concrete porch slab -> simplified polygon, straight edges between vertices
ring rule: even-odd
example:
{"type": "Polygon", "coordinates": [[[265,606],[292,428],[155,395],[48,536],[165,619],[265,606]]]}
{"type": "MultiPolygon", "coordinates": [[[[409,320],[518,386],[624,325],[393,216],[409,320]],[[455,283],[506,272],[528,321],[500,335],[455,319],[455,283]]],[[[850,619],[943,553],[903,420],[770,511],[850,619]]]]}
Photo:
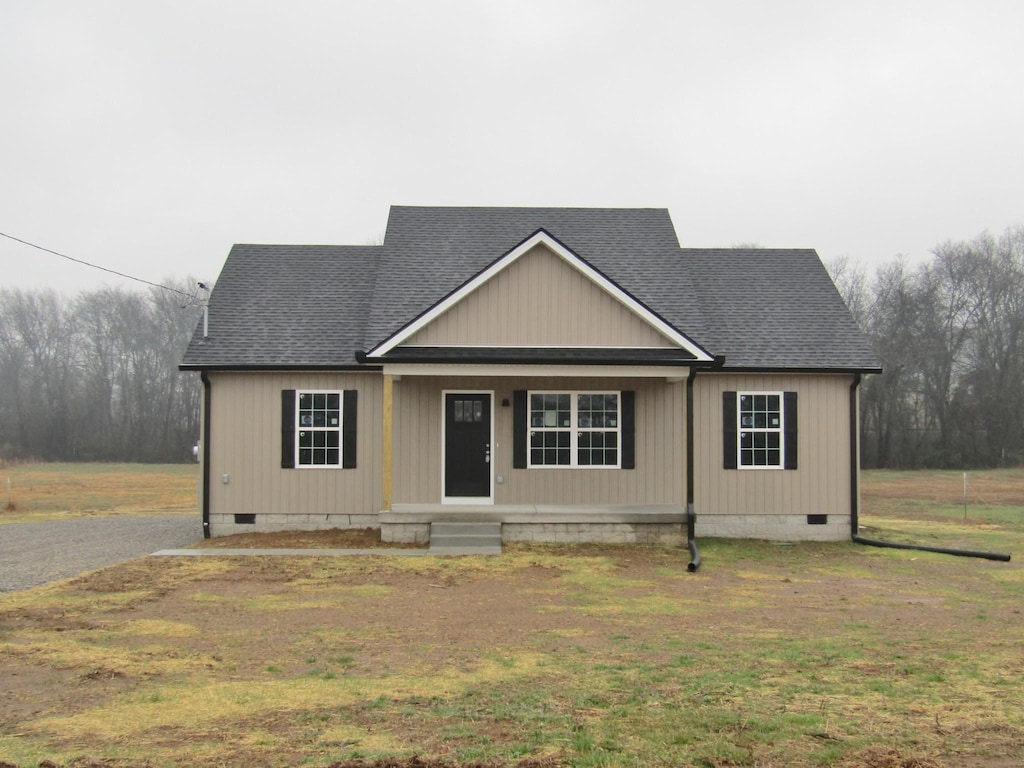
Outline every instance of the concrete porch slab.
{"type": "Polygon", "coordinates": [[[576,506],[558,505],[518,505],[462,506],[438,504],[395,503],[390,510],[380,512],[381,525],[442,522],[491,522],[525,524],[587,523],[604,525],[619,524],[677,524],[686,522],[686,507],[671,504],[615,506],[585,505],[576,506]]]}

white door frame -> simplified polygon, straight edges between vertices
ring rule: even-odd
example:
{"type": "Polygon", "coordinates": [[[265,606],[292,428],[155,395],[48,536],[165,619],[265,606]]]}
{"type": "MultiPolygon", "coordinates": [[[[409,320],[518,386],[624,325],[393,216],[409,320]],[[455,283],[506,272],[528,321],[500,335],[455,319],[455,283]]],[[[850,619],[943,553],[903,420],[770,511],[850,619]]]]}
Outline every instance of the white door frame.
{"type": "Polygon", "coordinates": [[[494,438],[495,403],[494,390],[468,389],[451,388],[441,390],[441,463],[441,500],[442,504],[461,505],[494,505],[494,472],[496,449],[494,438]],[[489,495],[485,497],[449,497],[445,495],[446,481],[446,429],[447,425],[446,398],[450,394],[489,395],[490,401],[490,422],[489,427],[490,437],[489,442],[490,450],[489,473],[489,495]]]}

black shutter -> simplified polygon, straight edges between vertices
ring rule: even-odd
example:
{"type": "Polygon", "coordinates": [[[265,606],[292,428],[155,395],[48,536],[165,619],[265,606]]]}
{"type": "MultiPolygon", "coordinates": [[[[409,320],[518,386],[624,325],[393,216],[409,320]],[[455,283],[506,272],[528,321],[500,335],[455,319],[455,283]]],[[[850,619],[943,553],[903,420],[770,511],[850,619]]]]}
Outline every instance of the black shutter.
{"type": "Polygon", "coordinates": [[[342,412],[342,468],[356,468],[357,464],[357,406],[358,390],[344,390],[343,395],[342,412]]]}
{"type": "Polygon", "coordinates": [[[785,445],[784,468],[788,470],[797,470],[798,437],[797,432],[797,392],[783,392],[784,422],[784,441],[785,445]]]}
{"type": "Polygon", "coordinates": [[[722,409],[723,415],[723,469],[737,469],[737,393],[733,391],[724,391],[722,409]]]}
{"type": "Polygon", "coordinates": [[[527,468],[528,427],[528,414],[527,391],[523,390],[515,390],[513,394],[513,468],[527,468]]]}
{"type": "Polygon", "coordinates": [[[620,404],[621,410],[621,469],[635,469],[635,391],[622,391],[620,404]]]}
{"type": "Polygon", "coordinates": [[[281,468],[295,468],[295,437],[296,425],[295,406],[296,390],[282,390],[281,395],[282,402],[281,417],[281,436],[282,440],[281,449],[281,468]]]}

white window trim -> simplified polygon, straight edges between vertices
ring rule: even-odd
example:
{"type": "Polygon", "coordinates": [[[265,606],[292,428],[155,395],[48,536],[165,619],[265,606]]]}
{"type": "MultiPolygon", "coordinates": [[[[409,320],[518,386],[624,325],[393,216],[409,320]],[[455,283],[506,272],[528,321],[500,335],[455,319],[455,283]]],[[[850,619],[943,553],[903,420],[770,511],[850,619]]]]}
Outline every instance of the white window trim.
{"type": "Polygon", "coordinates": [[[736,414],[737,426],[736,441],[737,459],[736,464],[738,470],[752,470],[756,471],[773,470],[784,470],[786,462],[785,455],[785,427],[786,421],[784,391],[737,391],[736,396],[736,414]],[[742,415],[740,403],[743,397],[752,397],[761,395],[770,396],[777,396],[779,400],[779,410],[780,424],[778,428],[771,427],[761,428],[745,428],[742,424],[742,415]],[[779,436],[779,464],[747,465],[742,462],[742,436],[744,432],[755,432],[766,433],[777,432],[779,436]]]}
{"type": "Polygon", "coordinates": [[[622,390],[527,390],[527,469],[554,470],[579,469],[584,470],[610,470],[621,469],[622,461],[622,390]],[[617,436],[617,464],[578,465],[578,431],[601,432],[615,432],[617,436]],[[567,428],[536,428],[532,426],[532,395],[570,395],[571,426],[567,428]],[[555,432],[569,431],[570,437],[570,464],[533,464],[532,459],[532,448],[531,433],[538,429],[555,432]],[[615,427],[589,428],[578,427],[578,395],[617,395],[617,414],[615,427]]]}
{"type": "Polygon", "coordinates": [[[294,468],[306,470],[329,470],[342,469],[344,465],[344,404],[345,396],[343,390],[313,389],[296,389],[294,418],[295,430],[295,457],[294,468]],[[339,422],[337,427],[304,427],[299,423],[300,403],[301,395],[316,395],[318,394],[337,394],[339,398],[339,422]],[[323,432],[336,431],[338,435],[338,460],[336,464],[301,464],[300,433],[303,431],[319,431],[323,432]]]}

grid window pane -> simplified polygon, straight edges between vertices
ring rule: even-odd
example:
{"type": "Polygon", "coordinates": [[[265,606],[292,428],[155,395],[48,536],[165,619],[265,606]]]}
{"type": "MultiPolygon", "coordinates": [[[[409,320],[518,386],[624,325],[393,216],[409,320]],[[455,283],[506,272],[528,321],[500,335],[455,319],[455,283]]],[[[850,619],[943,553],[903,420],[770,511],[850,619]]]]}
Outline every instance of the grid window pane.
{"type": "Polygon", "coordinates": [[[579,432],[578,439],[577,462],[580,466],[613,466],[618,464],[617,439],[617,434],[612,432],[589,431],[591,432],[579,432]]]}
{"type": "Polygon", "coordinates": [[[570,400],[568,396],[553,394],[532,394],[531,399],[531,428],[569,428],[571,421],[570,400]]]}
{"type": "Polygon", "coordinates": [[[297,428],[298,466],[340,466],[341,414],[342,397],[340,392],[298,392],[297,397],[297,428]]]}
{"type": "Polygon", "coordinates": [[[617,467],[619,459],[618,441],[620,393],[578,392],[574,393],[530,393],[529,403],[530,435],[530,466],[606,466],[617,467]]]}
{"type": "Polygon", "coordinates": [[[569,465],[569,453],[570,433],[562,431],[532,431],[531,436],[531,463],[537,465],[569,465]]]}
{"type": "Polygon", "coordinates": [[[738,415],[740,432],[739,437],[739,458],[740,466],[751,467],[780,467],[782,463],[782,394],[765,393],[759,394],[744,394],[740,393],[738,415]]]}

